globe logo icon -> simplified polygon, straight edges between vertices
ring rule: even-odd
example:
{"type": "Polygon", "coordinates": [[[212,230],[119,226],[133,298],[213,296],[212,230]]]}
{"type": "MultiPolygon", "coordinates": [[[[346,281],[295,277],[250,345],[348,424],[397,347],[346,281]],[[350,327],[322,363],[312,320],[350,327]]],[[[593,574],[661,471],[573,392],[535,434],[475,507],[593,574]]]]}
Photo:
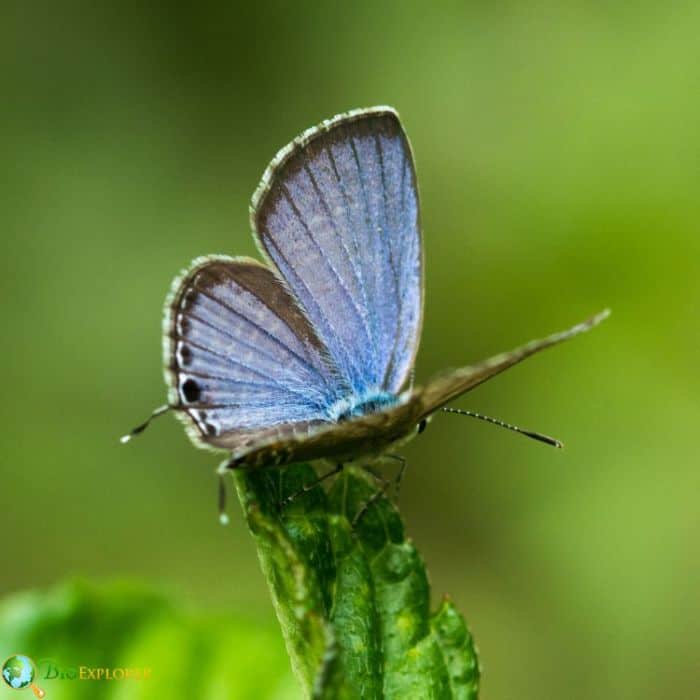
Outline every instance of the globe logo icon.
{"type": "Polygon", "coordinates": [[[36,674],[34,663],[30,657],[22,654],[14,654],[6,659],[2,666],[2,677],[6,684],[11,688],[19,690],[30,688],[37,698],[44,698],[46,693],[33,682],[35,678],[36,674]]]}

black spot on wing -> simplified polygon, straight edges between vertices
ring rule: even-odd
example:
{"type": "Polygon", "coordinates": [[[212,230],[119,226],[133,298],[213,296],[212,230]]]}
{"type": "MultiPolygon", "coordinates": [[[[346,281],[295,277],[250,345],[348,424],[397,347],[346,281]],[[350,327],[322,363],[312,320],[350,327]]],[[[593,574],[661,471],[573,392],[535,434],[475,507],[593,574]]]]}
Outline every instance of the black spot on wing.
{"type": "Polygon", "coordinates": [[[201,389],[198,383],[190,377],[182,384],[181,390],[185,400],[189,403],[193,403],[199,400],[201,393],[201,389]]]}

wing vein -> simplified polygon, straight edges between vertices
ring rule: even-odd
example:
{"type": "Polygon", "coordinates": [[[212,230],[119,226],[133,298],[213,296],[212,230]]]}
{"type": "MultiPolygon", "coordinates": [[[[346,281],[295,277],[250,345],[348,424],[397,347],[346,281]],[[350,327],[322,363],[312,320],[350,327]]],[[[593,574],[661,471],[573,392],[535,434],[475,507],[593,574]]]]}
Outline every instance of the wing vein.
{"type": "MultiPolygon", "coordinates": [[[[244,363],[229,356],[216,351],[190,339],[185,339],[179,336],[188,344],[223,360],[231,364],[245,369],[266,380],[272,380],[276,386],[286,392],[305,397],[310,405],[317,405],[316,401],[310,399],[310,395],[302,391],[284,385],[280,383],[274,378],[244,363]]],[[[189,375],[190,373],[184,368],[177,367],[177,374],[189,375]]]]}
{"type": "MultiPolygon", "coordinates": [[[[362,317],[354,299],[345,286],[338,272],[323,253],[323,250],[314,237],[307,223],[293,200],[285,184],[281,183],[281,189],[288,201],[293,212],[301,224],[309,239],[319,252],[321,258],[325,263],[327,268],[332,272],[338,283],[339,287],[350,302],[350,306],[354,311],[362,324],[362,317]]],[[[355,363],[355,359],[343,344],[343,349],[358,375],[361,376],[355,363]]],[[[330,323],[327,314],[322,314],[330,328],[334,329],[334,325],[330,323]]],[[[340,335],[335,333],[336,339],[340,342],[340,335]]]]}
{"type": "MultiPolygon", "coordinates": [[[[394,360],[400,335],[403,312],[403,297],[401,293],[399,281],[391,247],[385,242],[385,248],[392,273],[392,279],[396,297],[396,315],[394,333],[392,341],[392,348],[388,358],[381,385],[385,386],[394,366],[394,360]]],[[[382,182],[383,208],[386,235],[390,234],[389,225],[386,176],[383,152],[378,134],[374,133],[374,140],[380,166],[380,173],[382,182]]],[[[399,222],[394,220],[395,233],[399,234],[401,230],[399,222]]]]}
{"type": "Polygon", "coordinates": [[[195,377],[205,379],[213,379],[228,383],[255,388],[261,387],[263,388],[278,389],[281,385],[256,382],[232,378],[219,375],[209,374],[198,371],[193,371],[183,368],[178,370],[178,374],[184,375],[188,377],[195,377]]]}
{"type": "MultiPolygon", "coordinates": [[[[272,340],[275,344],[285,350],[308,368],[319,375],[318,372],[309,361],[290,348],[278,338],[272,334],[263,327],[220,299],[211,294],[205,290],[197,288],[197,291],[215,303],[226,309],[243,320],[251,326],[262,333],[268,338],[272,340]]],[[[278,319],[280,317],[275,314],[278,319]]]]}
{"type": "MultiPolygon", "coordinates": [[[[311,181],[313,187],[340,242],[341,247],[360,287],[363,292],[361,283],[358,276],[357,270],[348,250],[344,239],[340,232],[326,200],[320,189],[316,180],[307,162],[305,162],[304,167],[311,181]]],[[[348,292],[355,310],[360,320],[366,336],[368,343],[372,340],[369,331],[366,318],[362,313],[353,296],[348,292]]],[[[329,264],[338,280],[342,283],[338,272],[329,264]]],[[[316,245],[320,251],[320,247],[316,241],[316,245]]]]}
{"type": "MultiPolygon", "coordinates": [[[[368,236],[368,244],[372,237],[372,229],[371,214],[369,202],[364,184],[363,174],[353,135],[345,127],[345,132],[353,154],[353,158],[357,169],[358,176],[358,180],[362,194],[365,212],[365,224],[368,236]]],[[[381,323],[377,319],[376,335],[382,342],[384,335],[384,330],[381,323]]],[[[377,299],[378,287],[376,273],[374,276],[373,291],[376,303],[377,299]]],[[[374,377],[375,381],[378,378],[374,377]]]]}
{"type": "MultiPolygon", "coordinates": [[[[279,364],[279,359],[261,349],[260,347],[252,345],[222,328],[194,313],[190,313],[188,317],[196,320],[204,325],[241,345],[247,349],[258,353],[274,363],[279,364]]],[[[301,365],[305,370],[310,371],[312,375],[320,376],[311,365],[301,365]]],[[[189,342],[188,338],[180,335],[179,337],[186,343],[189,342]]]]}
{"type": "MultiPolygon", "coordinates": [[[[266,307],[271,314],[285,325],[293,335],[299,339],[306,347],[309,343],[306,338],[303,338],[297,334],[284,317],[279,315],[275,309],[271,307],[266,298],[258,293],[255,289],[247,285],[241,279],[236,279],[235,284],[250,294],[266,307]]],[[[304,362],[305,366],[326,383],[326,377],[314,366],[308,362],[304,362]]],[[[290,295],[294,300],[294,294],[284,284],[279,278],[275,277],[275,280],[284,288],[286,293],[290,295]]],[[[299,308],[299,312],[312,330],[312,324],[299,308]]],[[[325,348],[319,353],[322,360],[328,363],[329,358],[324,355],[325,348]]],[[[298,358],[301,357],[290,348],[279,341],[291,353],[298,358]]],[[[331,366],[330,371],[335,371],[335,367],[331,366]]],[[[203,272],[210,273],[205,270],[203,272]]]]}
{"type": "MultiPolygon", "coordinates": [[[[319,318],[326,326],[326,330],[337,336],[335,329],[329,321],[315,300],[308,286],[295,270],[287,258],[276,243],[273,237],[268,237],[269,244],[275,249],[280,260],[282,260],[287,268],[287,273],[295,277],[301,287],[303,287],[309,297],[309,301],[313,303],[319,318]]],[[[343,387],[346,391],[352,389],[347,384],[347,379],[338,372],[334,376],[346,385],[343,387]]]]}
{"type": "MultiPolygon", "coordinates": [[[[346,206],[346,216],[349,230],[356,255],[359,260],[360,254],[360,247],[358,242],[354,224],[350,217],[350,213],[353,209],[341,177],[338,170],[336,161],[329,144],[326,142],[324,147],[327,153],[341,194],[346,206]]],[[[367,295],[365,276],[361,265],[358,267],[352,260],[352,264],[362,294],[364,305],[368,315],[374,318],[375,313],[373,308],[370,304],[367,295]]],[[[376,341],[374,329],[374,322],[366,323],[370,341],[372,348],[376,341]]]]}

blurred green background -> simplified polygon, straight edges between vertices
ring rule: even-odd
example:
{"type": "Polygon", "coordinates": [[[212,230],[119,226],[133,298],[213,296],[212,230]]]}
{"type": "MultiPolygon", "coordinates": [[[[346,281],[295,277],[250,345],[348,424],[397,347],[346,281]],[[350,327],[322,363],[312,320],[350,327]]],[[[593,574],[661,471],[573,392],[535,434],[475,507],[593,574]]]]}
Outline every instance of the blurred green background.
{"type": "Polygon", "coordinates": [[[698,452],[700,304],[700,56],[698,3],[443,3],[438,6],[385,3],[244,5],[209,1],[194,5],[126,3],[5,4],[0,28],[3,194],[0,207],[4,365],[1,464],[3,547],[0,593],[43,586],[76,575],[99,579],[128,576],[157,582],[193,609],[230,611],[273,631],[276,624],[251,541],[236,510],[228,529],[216,522],[214,455],[194,450],[173,418],[163,419],[126,448],[116,439],[165,399],[161,368],[161,306],[171,280],[192,258],[207,253],[256,254],[248,226],[248,200],[271,156],[303,129],[348,108],[388,103],[399,109],[417,156],[426,255],[426,308],[417,379],[449,366],[464,364],[569,325],[608,305],[615,313],[599,330],[517,367],[455,403],[555,435],[567,444],[561,452],[476,422],[445,414],[412,445],[400,504],[409,530],[428,562],[435,596],[448,591],[469,620],[484,664],[483,698],[690,698],[700,685],[700,537],[698,452]]]}

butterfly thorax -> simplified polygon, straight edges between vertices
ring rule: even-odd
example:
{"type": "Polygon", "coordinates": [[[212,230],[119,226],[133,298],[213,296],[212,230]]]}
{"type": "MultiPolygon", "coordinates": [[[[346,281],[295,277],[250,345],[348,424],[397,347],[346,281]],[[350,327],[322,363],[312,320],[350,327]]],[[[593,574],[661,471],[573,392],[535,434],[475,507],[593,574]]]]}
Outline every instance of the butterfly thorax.
{"type": "Polygon", "coordinates": [[[372,390],[359,394],[352,395],[337,402],[330,408],[329,413],[331,419],[337,422],[343,422],[350,419],[378,412],[399,404],[400,399],[394,394],[389,392],[378,390],[372,390]]]}

